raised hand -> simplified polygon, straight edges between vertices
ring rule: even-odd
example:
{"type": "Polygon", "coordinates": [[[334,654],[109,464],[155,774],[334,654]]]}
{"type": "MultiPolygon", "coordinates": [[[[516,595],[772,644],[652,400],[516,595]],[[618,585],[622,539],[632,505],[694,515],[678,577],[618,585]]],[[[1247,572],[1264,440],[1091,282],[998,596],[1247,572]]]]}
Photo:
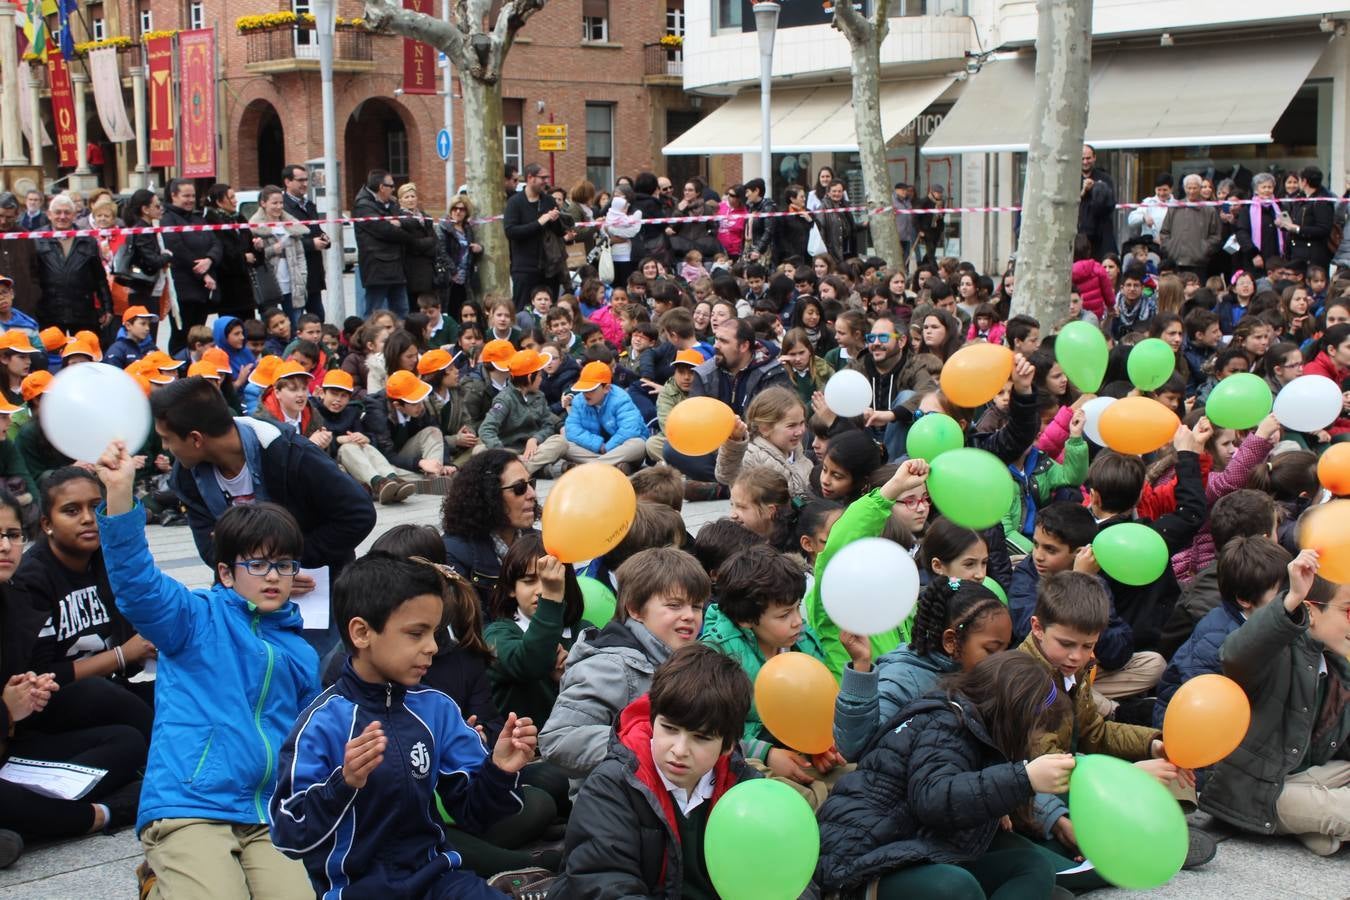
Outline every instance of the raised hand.
{"type": "Polygon", "coordinates": [[[492,761],[502,771],[510,773],[518,772],[535,758],[538,730],[529,717],[519,718],[514,712],[509,714],[492,754],[492,761]]]}

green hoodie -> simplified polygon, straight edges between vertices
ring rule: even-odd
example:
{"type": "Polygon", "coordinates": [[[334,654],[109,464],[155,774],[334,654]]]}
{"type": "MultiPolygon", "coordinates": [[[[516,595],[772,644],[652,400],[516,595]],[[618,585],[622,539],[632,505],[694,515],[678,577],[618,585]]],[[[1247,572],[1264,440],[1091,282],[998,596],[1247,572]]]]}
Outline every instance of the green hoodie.
{"type": "Polygon", "coordinates": [[[528,630],[522,630],[514,619],[496,619],[487,626],[483,637],[496,655],[488,673],[494,701],[503,714],[513,712],[522,717],[529,716],[539,728],[546,722],[558,695],[559,685],[552,677],[556,662],[557,647],[561,645],[569,651],[583,628],[591,625],[582,619],[569,630],[564,628],[564,604],[540,597],[528,630]]]}
{"type": "MultiPolygon", "coordinates": [[[[877,488],[849,505],[830,531],[826,546],[816,559],[813,582],[805,600],[807,623],[818,638],[825,651],[825,662],[838,680],[851,657],[838,639],[840,630],[824,608],[819,589],[822,577],[831,559],[847,544],[863,538],[880,536],[890,515],[894,502],[882,496],[877,488]]],[[[874,660],[895,649],[903,641],[899,627],[870,636],[874,660]]]]}
{"type": "MultiPolygon", "coordinates": [[[[699,640],[737,661],[753,683],[766,661],[760,649],[758,641],[751,629],[741,627],[720,611],[716,604],[706,610],[704,625],[699,640]]],[[[741,745],[744,757],[766,760],[769,750],[775,746],[753,703],[747,717],[741,745]]],[[[823,662],[827,662],[821,644],[808,624],[804,624],[793,651],[806,653],[823,662]]]]}

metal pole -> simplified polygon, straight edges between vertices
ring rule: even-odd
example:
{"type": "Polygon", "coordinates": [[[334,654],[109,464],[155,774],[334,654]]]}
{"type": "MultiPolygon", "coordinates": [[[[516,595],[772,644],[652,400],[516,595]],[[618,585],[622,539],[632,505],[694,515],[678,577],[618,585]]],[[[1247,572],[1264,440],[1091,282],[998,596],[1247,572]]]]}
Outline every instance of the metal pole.
{"type": "Polygon", "coordinates": [[[766,196],[772,192],[771,133],[771,86],[773,49],[780,8],[779,2],[757,2],[752,7],[759,39],[760,61],[761,127],[761,177],[766,181],[766,196]]]}
{"type": "MultiPolygon", "coordinates": [[[[333,79],[335,21],[335,0],[316,0],[315,5],[321,76],[321,94],[324,152],[324,207],[322,212],[325,219],[334,220],[340,217],[340,192],[342,188],[338,174],[336,118],[333,79]]],[[[325,262],[327,303],[326,320],[340,322],[347,314],[343,285],[343,225],[331,221],[323,227],[330,241],[325,262]]]]}
{"type": "MultiPolygon", "coordinates": [[[[555,155],[554,151],[549,151],[549,184],[550,188],[556,185],[555,160],[555,155]]],[[[549,114],[549,124],[554,123],[554,115],[551,111],[549,114]]]]}
{"type": "MultiPolygon", "coordinates": [[[[453,73],[448,54],[442,54],[444,58],[443,63],[443,126],[450,136],[450,151],[445,161],[445,191],[447,215],[455,193],[454,172],[453,111],[453,73]]],[[[442,0],[441,9],[442,20],[447,23],[451,21],[450,10],[450,0],[442,0]]]]}

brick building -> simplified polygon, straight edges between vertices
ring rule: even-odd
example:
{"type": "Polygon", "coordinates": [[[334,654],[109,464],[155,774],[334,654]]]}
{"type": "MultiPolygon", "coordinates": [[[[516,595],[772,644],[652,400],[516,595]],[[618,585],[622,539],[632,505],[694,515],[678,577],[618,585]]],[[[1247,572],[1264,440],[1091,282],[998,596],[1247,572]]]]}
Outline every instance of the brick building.
{"type": "MultiPolygon", "coordinates": [[[[701,173],[718,185],[739,175],[737,160],[712,162],[706,157],[662,158],[661,149],[719,103],[715,98],[687,96],[682,87],[680,51],[657,45],[663,34],[683,35],[683,0],[552,0],[523,27],[508,57],[503,85],[506,160],[549,164],[548,154],[536,151],[535,126],[551,122],[568,125],[568,150],[555,155],[556,181],[566,186],[585,175],[608,189],[617,176],[651,168],[680,177],[701,173]]],[[[281,11],[310,12],[309,0],[103,0],[84,7],[91,38],[138,36],[146,31],[216,28],[219,78],[217,88],[218,178],[242,190],[277,181],[283,163],[322,158],[321,92],[316,34],[305,27],[241,34],[234,25],[240,16],[281,11]]],[[[335,39],[335,97],[344,206],[348,206],[370,167],[389,167],[400,181],[416,180],[426,209],[444,209],[445,167],[435,150],[436,135],[443,123],[442,96],[402,94],[403,38],[340,30],[335,39]]],[[[91,96],[87,114],[89,141],[102,147],[104,163],[97,171],[100,182],[121,191],[137,185],[135,146],[105,144],[91,96]]],[[[465,183],[462,108],[455,77],[454,134],[455,185],[465,183]]],[[[139,46],[122,56],[129,112],[131,108],[131,68],[140,64],[139,46]]],[[[350,19],[363,15],[360,0],[339,0],[337,14],[350,19]]],[[[154,170],[149,177],[160,185],[172,172],[154,170]]],[[[54,153],[48,152],[48,173],[54,172],[54,153]]]]}

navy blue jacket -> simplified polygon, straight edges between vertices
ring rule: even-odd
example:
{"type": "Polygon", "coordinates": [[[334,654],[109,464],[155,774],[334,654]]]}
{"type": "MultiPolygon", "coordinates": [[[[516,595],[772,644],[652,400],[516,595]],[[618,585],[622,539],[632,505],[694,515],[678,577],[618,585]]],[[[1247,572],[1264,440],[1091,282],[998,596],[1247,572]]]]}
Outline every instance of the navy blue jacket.
{"type": "Polygon", "coordinates": [[[303,860],[317,895],[324,897],[424,897],[443,875],[463,864],[460,855],[449,845],[435,810],[435,793],[458,825],[473,834],[523,807],[516,775],[503,772],[492,763],[476,731],[467,725],[453,699],[433,689],[363,681],[348,662],[341,676],[301,714],[280,752],[278,785],[268,808],[274,844],[286,855],[303,860]],[[372,771],[364,788],[354,789],[345,782],[342,768],[345,745],[375,720],[381,723],[388,742],[383,762],[372,771]]]}
{"type": "Polygon", "coordinates": [[[1197,624],[1191,636],[1174,654],[1157,687],[1153,721],[1156,728],[1162,727],[1167,705],[1180,687],[1194,677],[1205,674],[1222,674],[1220,651],[1226,638],[1243,624],[1244,620],[1240,609],[1234,601],[1225,598],[1219,606],[1211,610],[1197,624]]]}
{"type": "MultiPolygon", "coordinates": [[[[1031,632],[1031,618],[1035,609],[1040,578],[1031,555],[1027,555],[1012,571],[1012,585],[1008,593],[1008,605],[1013,623],[1013,647],[1019,646],[1031,632]]],[[[1133,636],[1129,625],[1120,618],[1112,601],[1107,629],[1100,633],[1094,653],[1102,668],[1109,671],[1122,668],[1133,653],[1133,636]]]]}
{"type": "Polygon", "coordinates": [[[483,609],[487,609],[501,572],[501,562],[497,557],[490,537],[474,538],[456,535],[442,535],[448,564],[473,585],[477,592],[483,609]]]}

